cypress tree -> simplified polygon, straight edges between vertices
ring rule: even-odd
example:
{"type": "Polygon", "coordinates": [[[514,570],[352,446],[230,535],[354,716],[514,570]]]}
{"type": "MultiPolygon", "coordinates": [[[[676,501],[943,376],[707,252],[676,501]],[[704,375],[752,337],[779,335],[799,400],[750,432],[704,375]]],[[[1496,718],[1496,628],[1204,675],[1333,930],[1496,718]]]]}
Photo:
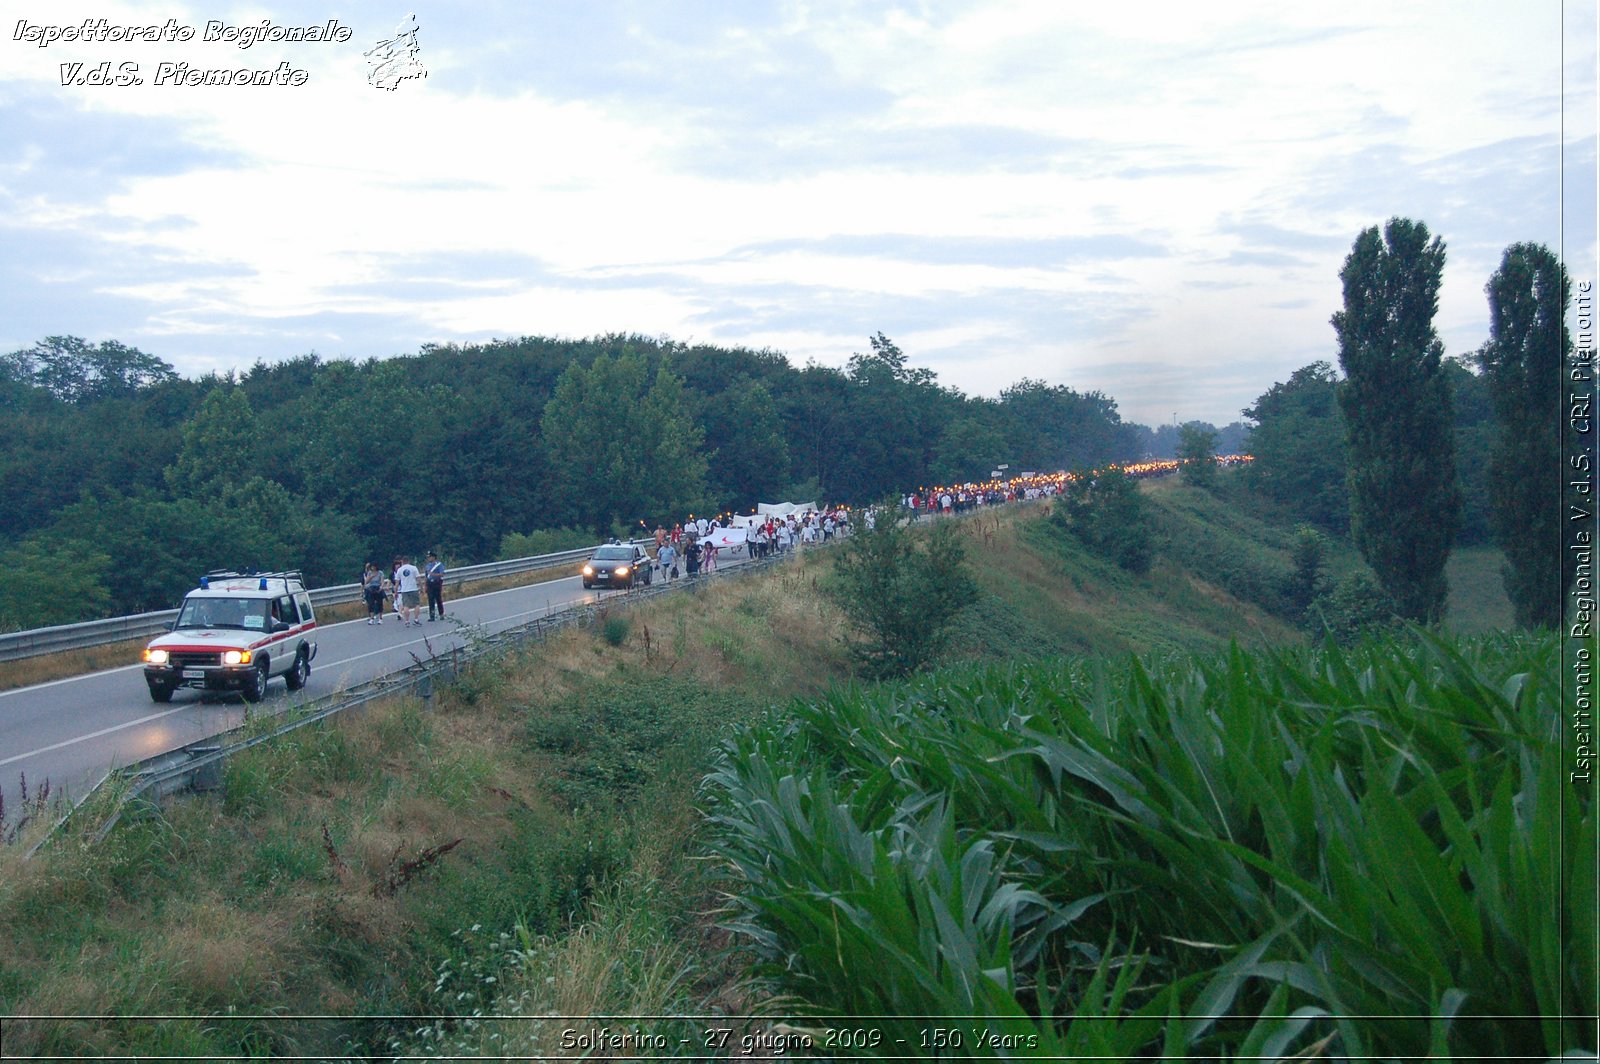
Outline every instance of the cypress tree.
{"type": "Polygon", "coordinates": [[[1451,402],[1442,364],[1443,346],[1433,326],[1445,257],[1443,243],[1418,222],[1393,217],[1380,233],[1375,225],[1359,234],[1341,272],[1345,309],[1332,315],[1345,380],[1337,392],[1347,436],[1352,527],[1356,544],[1405,619],[1431,623],[1443,618],[1447,589],[1444,568],[1458,524],[1461,503],[1454,462],[1451,402]]]}
{"type": "Polygon", "coordinates": [[[1490,460],[1491,519],[1499,545],[1506,555],[1505,584],[1519,626],[1559,628],[1562,620],[1565,588],[1573,573],[1564,565],[1561,533],[1562,479],[1560,442],[1562,369],[1571,344],[1564,321],[1570,297],[1570,280],[1556,256],[1546,246],[1520,242],[1506,249],[1501,264],[1486,286],[1491,318],[1489,340],[1478,353],[1501,430],[1490,460]]]}

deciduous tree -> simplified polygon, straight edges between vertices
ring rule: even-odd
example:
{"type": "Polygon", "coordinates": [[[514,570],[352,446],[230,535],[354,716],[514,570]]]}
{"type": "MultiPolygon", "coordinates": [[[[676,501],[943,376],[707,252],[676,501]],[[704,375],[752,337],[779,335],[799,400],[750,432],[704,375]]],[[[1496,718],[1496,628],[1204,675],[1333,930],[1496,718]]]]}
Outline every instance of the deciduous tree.
{"type": "Polygon", "coordinates": [[[716,459],[709,472],[721,504],[746,509],[759,502],[775,500],[789,479],[789,447],[784,435],[784,426],[771,393],[763,383],[746,377],[738,380],[708,402],[705,423],[707,444],[716,447],[716,459]]]}
{"type": "Polygon", "coordinates": [[[544,412],[542,434],[549,454],[552,484],[562,505],[558,512],[603,536],[618,528],[638,529],[640,521],[670,520],[705,506],[707,496],[703,430],[686,415],[682,382],[663,361],[652,380],[644,357],[626,349],[616,356],[602,352],[586,365],[574,361],[562,375],[544,412]]]}
{"type": "Polygon", "coordinates": [[[1209,489],[1215,486],[1217,476],[1216,453],[1217,432],[1208,425],[1191,421],[1180,428],[1177,458],[1180,464],[1180,474],[1185,483],[1198,487],[1209,489]]]}
{"type": "Polygon", "coordinates": [[[178,379],[173,367],[162,360],[114,340],[106,340],[96,346],[77,336],[50,336],[31,347],[0,356],[0,377],[32,384],[47,390],[64,402],[80,403],[135,392],[139,389],[178,379]]]}
{"type": "Polygon", "coordinates": [[[182,449],[165,474],[168,486],[175,495],[199,498],[215,494],[219,487],[251,474],[259,434],[254,413],[245,391],[235,386],[223,385],[215,388],[208,394],[193,418],[184,426],[182,449]]]}
{"type": "Polygon", "coordinates": [[[1243,470],[1247,484],[1269,498],[1293,508],[1303,519],[1338,535],[1348,531],[1350,515],[1344,427],[1337,403],[1337,375],[1330,363],[1321,360],[1296,370],[1286,382],[1277,383],[1242,413],[1255,423],[1248,439],[1248,449],[1254,460],[1243,470]]]}

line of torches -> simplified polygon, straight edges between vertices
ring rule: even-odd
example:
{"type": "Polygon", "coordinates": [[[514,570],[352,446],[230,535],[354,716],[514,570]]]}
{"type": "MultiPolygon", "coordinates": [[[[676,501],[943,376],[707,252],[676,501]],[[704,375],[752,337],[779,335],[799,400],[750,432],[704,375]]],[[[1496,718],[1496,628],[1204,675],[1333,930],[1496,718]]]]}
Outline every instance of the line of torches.
{"type": "MultiPolygon", "coordinates": [[[[999,479],[919,488],[915,494],[921,499],[963,491],[970,493],[1008,492],[1021,495],[1030,489],[1045,489],[1053,486],[1059,492],[1068,483],[1076,481],[1082,476],[1095,476],[1117,469],[1134,478],[1152,478],[1175,474],[1183,464],[1177,460],[1158,460],[1134,463],[1117,463],[1083,474],[1062,471],[999,479]]],[[[1253,456],[1245,454],[1215,456],[1214,461],[1220,466],[1231,467],[1253,461],[1253,456]]],[[[735,516],[756,516],[759,507],[752,507],[748,515],[738,515],[732,510],[713,515],[723,527],[735,516]]],[[[848,505],[823,506],[819,513],[852,510],[848,505]]],[[[645,520],[639,520],[640,527],[648,528],[645,520]]],[[[690,513],[687,520],[694,521],[695,515],[690,513]]]]}

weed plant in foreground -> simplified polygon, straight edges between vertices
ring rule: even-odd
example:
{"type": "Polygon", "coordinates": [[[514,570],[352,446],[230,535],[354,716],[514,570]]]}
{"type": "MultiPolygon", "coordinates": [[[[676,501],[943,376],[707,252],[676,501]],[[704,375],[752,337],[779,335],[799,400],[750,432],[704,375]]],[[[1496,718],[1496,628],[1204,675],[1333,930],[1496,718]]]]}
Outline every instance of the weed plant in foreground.
{"type": "MultiPolygon", "coordinates": [[[[731,739],[705,789],[714,852],[725,862],[735,906],[729,926],[756,947],[773,990],[815,1015],[987,1017],[949,1024],[968,1055],[1273,1057],[1297,1053],[1353,1059],[1546,1056],[1592,1050],[1595,993],[1595,815],[1590,795],[1567,786],[1557,746],[1561,701],[1556,638],[1511,636],[1466,640],[1416,633],[1361,645],[1084,665],[1068,661],[966,669],[798,704],[731,739]]],[[[918,1051],[928,1022],[886,1022],[882,1057],[918,1051]]]]}

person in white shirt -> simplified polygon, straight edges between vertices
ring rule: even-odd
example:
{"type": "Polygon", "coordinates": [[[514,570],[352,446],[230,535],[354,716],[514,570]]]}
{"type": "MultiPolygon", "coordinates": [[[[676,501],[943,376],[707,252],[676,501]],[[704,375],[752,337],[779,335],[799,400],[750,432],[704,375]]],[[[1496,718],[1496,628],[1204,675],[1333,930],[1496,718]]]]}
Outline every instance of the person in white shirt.
{"type": "Polygon", "coordinates": [[[396,581],[397,597],[400,601],[402,621],[407,626],[420,626],[420,573],[407,556],[402,556],[400,565],[396,572],[396,581]]]}

